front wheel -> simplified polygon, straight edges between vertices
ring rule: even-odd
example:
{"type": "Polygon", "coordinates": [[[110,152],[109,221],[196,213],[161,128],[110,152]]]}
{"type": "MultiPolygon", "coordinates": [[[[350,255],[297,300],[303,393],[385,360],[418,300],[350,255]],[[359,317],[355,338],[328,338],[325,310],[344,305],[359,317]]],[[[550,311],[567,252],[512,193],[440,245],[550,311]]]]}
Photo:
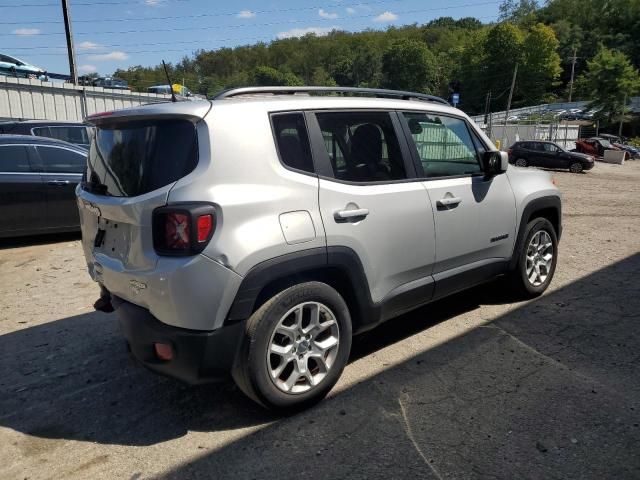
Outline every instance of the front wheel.
{"type": "Polygon", "coordinates": [[[233,377],[240,389],[251,398],[266,407],[274,409],[298,409],[307,407],[324,398],[338,380],[347,362],[351,346],[352,327],[348,307],[340,294],[328,285],[318,282],[306,282],[289,288],[277,294],[260,307],[247,321],[244,342],[233,370],[233,377]]]}
{"type": "Polygon", "coordinates": [[[581,173],[583,170],[583,165],[579,162],[574,162],[570,164],[569,169],[571,173],[581,173]]]}
{"type": "Polygon", "coordinates": [[[518,252],[518,261],[515,269],[512,273],[512,284],[520,294],[530,297],[539,296],[547,289],[554,275],[558,256],[558,244],[556,232],[550,221],[544,218],[536,218],[528,223],[525,232],[524,241],[518,252]]]}
{"type": "Polygon", "coordinates": [[[528,166],[528,163],[526,159],[522,158],[518,158],[515,162],[515,166],[522,167],[524,167],[523,168],[528,166]]]}

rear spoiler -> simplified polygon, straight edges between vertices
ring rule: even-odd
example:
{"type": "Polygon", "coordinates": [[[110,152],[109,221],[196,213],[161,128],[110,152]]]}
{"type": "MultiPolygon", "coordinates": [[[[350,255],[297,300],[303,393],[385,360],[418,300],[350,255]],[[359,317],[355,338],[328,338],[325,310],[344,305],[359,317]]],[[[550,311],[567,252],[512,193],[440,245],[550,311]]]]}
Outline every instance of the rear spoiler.
{"type": "Polygon", "coordinates": [[[169,102],[157,103],[118,110],[101,112],[90,115],[86,117],[85,121],[92,125],[99,125],[105,123],[114,123],[120,121],[126,121],[180,118],[187,119],[195,123],[201,120],[208,114],[212,107],[212,102],[207,100],[200,101],[180,102],[173,103],[169,102]]]}

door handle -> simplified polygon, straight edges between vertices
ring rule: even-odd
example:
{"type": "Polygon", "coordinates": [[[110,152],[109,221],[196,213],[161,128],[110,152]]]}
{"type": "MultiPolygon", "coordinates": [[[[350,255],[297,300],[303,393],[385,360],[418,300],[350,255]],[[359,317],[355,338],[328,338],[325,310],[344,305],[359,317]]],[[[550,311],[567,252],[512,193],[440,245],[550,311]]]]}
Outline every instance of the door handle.
{"type": "Polygon", "coordinates": [[[48,181],[47,184],[53,186],[62,186],[70,184],[70,181],[66,180],[50,180],[52,181],[48,181]]]}
{"type": "Polygon", "coordinates": [[[369,214],[369,210],[364,208],[359,209],[354,209],[335,211],[334,216],[335,220],[345,220],[357,218],[361,217],[365,217],[369,214]]]}
{"type": "Polygon", "coordinates": [[[437,207],[445,207],[456,206],[462,202],[462,199],[459,197],[446,197],[441,199],[436,202],[437,207]]]}

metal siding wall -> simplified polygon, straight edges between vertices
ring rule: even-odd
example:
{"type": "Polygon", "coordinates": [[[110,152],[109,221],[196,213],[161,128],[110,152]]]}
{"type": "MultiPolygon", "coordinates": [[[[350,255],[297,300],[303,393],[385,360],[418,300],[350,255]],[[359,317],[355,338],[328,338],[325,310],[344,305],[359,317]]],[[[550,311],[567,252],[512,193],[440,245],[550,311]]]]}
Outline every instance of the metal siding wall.
{"type": "Polygon", "coordinates": [[[0,76],[0,119],[38,119],[82,121],[85,114],[90,115],[106,111],[115,110],[152,103],[169,101],[170,96],[104,89],[99,87],[84,87],[67,84],[54,84],[50,82],[42,82],[38,80],[0,76]]]}

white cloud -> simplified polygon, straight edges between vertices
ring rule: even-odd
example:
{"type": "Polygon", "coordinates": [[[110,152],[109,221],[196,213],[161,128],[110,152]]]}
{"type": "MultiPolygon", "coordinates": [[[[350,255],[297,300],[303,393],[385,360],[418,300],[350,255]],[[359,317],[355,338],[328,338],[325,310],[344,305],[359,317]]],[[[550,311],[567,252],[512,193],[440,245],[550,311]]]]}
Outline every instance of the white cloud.
{"type": "Polygon", "coordinates": [[[352,15],[356,13],[356,9],[351,7],[347,7],[346,10],[346,12],[350,15],[352,15]]]}
{"type": "Polygon", "coordinates": [[[89,41],[84,41],[78,44],[78,49],[81,50],[96,50],[102,48],[102,46],[96,43],[89,41]]]}
{"type": "Polygon", "coordinates": [[[318,13],[321,18],[328,19],[334,19],[338,18],[338,14],[336,13],[331,13],[326,11],[322,9],[319,9],[318,13]]]}
{"type": "Polygon", "coordinates": [[[162,1],[164,0],[145,0],[144,4],[145,3],[148,6],[154,7],[159,5],[164,2],[162,1]]]}
{"type": "Polygon", "coordinates": [[[16,29],[12,32],[14,35],[25,36],[37,35],[41,33],[40,29],[34,28],[18,28],[20,29],[16,29]]]}
{"type": "Polygon", "coordinates": [[[125,60],[130,57],[124,52],[120,51],[113,51],[109,53],[103,54],[90,55],[88,58],[95,61],[112,61],[125,60]]]}
{"type": "Polygon", "coordinates": [[[80,65],[78,68],[79,73],[84,74],[92,73],[97,71],[97,67],[93,65],[87,64],[83,65],[80,65]]]}
{"type": "Polygon", "coordinates": [[[237,15],[238,18],[252,18],[256,16],[256,13],[250,10],[241,10],[237,15]]]}
{"type": "Polygon", "coordinates": [[[334,26],[332,27],[318,27],[296,28],[287,31],[279,32],[276,38],[281,39],[299,37],[301,37],[311,33],[317,36],[323,36],[338,28],[334,26]]]}
{"type": "Polygon", "coordinates": [[[375,22],[381,23],[386,22],[390,22],[394,21],[398,19],[398,15],[395,14],[389,11],[385,11],[385,12],[379,15],[372,20],[375,22]]]}

